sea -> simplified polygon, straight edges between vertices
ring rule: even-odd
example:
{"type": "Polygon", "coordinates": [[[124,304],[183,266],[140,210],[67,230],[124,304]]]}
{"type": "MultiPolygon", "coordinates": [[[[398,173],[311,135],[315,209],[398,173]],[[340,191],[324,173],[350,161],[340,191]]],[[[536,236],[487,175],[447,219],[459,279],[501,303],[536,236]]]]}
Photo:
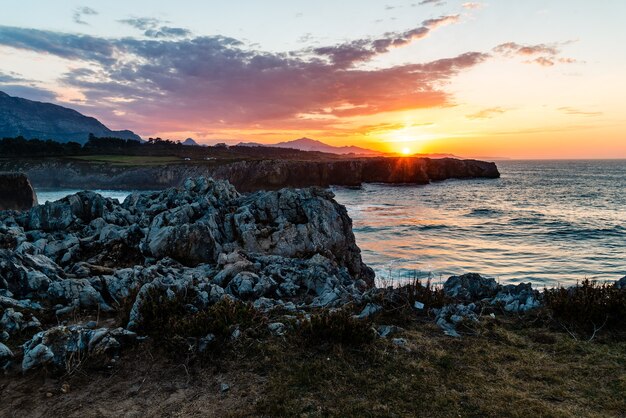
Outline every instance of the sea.
{"type": "MultiPolygon", "coordinates": [[[[345,205],[352,220],[355,237],[365,262],[375,270],[379,284],[390,284],[398,281],[429,278],[435,283],[440,283],[452,275],[474,272],[494,278],[505,285],[531,281],[535,287],[568,286],[586,278],[601,281],[614,281],[626,275],[626,160],[606,161],[501,161],[497,162],[502,177],[498,179],[451,180],[424,185],[365,184],[361,189],[333,187],[337,202],[345,205]]],[[[36,190],[40,203],[61,198],[77,190],[36,190]]],[[[131,191],[95,190],[104,195],[122,201],[131,191]]]]}

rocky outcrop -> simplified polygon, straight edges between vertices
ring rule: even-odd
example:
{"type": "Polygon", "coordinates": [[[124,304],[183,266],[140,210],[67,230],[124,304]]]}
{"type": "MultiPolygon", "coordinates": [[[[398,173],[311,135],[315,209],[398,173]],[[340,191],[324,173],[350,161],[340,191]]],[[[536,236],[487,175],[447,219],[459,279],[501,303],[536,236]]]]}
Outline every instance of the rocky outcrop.
{"type": "MultiPolygon", "coordinates": [[[[130,300],[133,306],[127,328],[134,330],[141,321],[142,305],[151,289],[195,295],[194,309],[203,309],[225,298],[252,302],[260,311],[281,308],[290,311],[321,307],[341,306],[356,298],[373,285],[374,272],[363,263],[352,232],[352,225],[345,208],[334,201],[332,193],[324,189],[283,190],[241,195],[227,182],[202,177],[185,181],[183,187],[154,193],[135,193],[121,203],[90,192],[83,192],[21,212],[0,213],[0,309],[3,313],[0,322],[0,330],[7,339],[46,327],[36,317],[65,317],[78,310],[111,313],[130,300]]],[[[24,345],[23,370],[43,365],[62,365],[68,357],[116,349],[133,335],[113,330],[87,330],[75,326],[44,329],[24,345]]]]}
{"type": "Polygon", "coordinates": [[[0,162],[0,169],[18,169],[26,171],[36,187],[55,187],[89,189],[118,189],[153,190],[181,186],[185,178],[203,176],[227,180],[242,192],[265,190],[275,190],[287,187],[327,187],[331,185],[356,186],[371,182],[424,184],[449,179],[496,178],[500,176],[496,164],[475,160],[412,158],[385,158],[381,157],[315,161],[277,160],[258,160],[231,162],[217,160],[210,163],[194,161],[155,167],[132,167],[62,161],[22,161],[0,162]]]}
{"type": "Polygon", "coordinates": [[[447,305],[440,309],[434,310],[437,325],[449,336],[457,337],[461,336],[456,329],[457,325],[464,322],[478,322],[480,314],[485,306],[500,306],[505,312],[524,313],[541,306],[539,293],[533,289],[531,283],[521,283],[517,285],[500,285],[492,278],[487,278],[475,273],[468,273],[463,275],[450,277],[444,284],[443,289],[446,295],[456,302],[447,305]]]}
{"type": "Polygon", "coordinates": [[[37,198],[34,190],[27,176],[24,173],[0,172],[0,210],[25,210],[37,205],[37,198]]]}

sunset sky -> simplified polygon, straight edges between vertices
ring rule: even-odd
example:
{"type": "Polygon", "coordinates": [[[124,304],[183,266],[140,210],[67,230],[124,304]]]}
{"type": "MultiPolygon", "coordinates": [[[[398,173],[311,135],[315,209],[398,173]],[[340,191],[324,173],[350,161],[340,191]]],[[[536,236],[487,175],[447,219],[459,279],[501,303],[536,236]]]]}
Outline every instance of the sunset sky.
{"type": "Polygon", "coordinates": [[[549,158],[626,158],[626,28],[626,2],[622,0],[483,1],[425,0],[392,1],[362,0],[320,1],[273,0],[193,1],[124,0],[94,1],[19,1],[4,2],[0,19],[0,89],[11,95],[60,104],[96,117],[112,129],[131,129],[144,137],[193,138],[203,143],[251,141],[276,142],[307,136],[335,145],[356,145],[385,151],[444,152],[469,157],[549,158]]]}

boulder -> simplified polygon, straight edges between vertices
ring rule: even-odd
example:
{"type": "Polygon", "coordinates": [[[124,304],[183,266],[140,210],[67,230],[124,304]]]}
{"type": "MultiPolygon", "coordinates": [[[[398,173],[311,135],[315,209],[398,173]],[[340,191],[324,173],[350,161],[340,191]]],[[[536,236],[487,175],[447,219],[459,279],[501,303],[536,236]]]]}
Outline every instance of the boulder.
{"type": "Polygon", "coordinates": [[[22,363],[22,368],[24,372],[35,368],[49,365],[58,370],[64,371],[88,356],[100,355],[107,356],[114,356],[122,346],[132,344],[138,336],[134,333],[121,328],[113,329],[104,328],[96,329],[89,329],[82,326],[58,326],[38,333],[29,341],[24,344],[24,357],[22,363]]]}
{"type": "Polygon", "coordinates": [[[624,277],[617,281],[616,281],[615,285],[618,289],[622,289],[626,290],[626,276],[624,276],[624,277]]]}
{"type": "Polygon", "coordinates": [[[24,173],[0,172],[0,211],[11,210],[21,211],[30,209],[37,205],[37,197],[33,188],[27,176],[24,173]]]}
{"type": "Polygon", "coordinates": [[[456,299],[469,302],[473,302],[496,296],[500,287],[494,279],[490,278],[485,278],[478,274],[474,273],[469,273],[459,276],[451,276],[444,284],[444,290],[447,296],[456,299]]]}

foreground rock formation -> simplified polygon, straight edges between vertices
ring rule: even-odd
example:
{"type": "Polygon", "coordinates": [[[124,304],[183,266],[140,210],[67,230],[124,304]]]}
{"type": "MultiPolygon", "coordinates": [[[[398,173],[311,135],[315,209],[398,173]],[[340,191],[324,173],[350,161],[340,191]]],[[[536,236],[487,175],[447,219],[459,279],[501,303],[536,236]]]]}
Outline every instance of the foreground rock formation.
{"type": "Polygon", "coordinates": [[[242,192],[265,190],[275,190],[287,187],[359,186],[366,182],[423,184],[449,179],[498,178],[500,174],[495,163],[474,160],[414,158],[385,158],[381,157],[315,161],[283,160],[255,160],[234,162],[217,160],[184,162],[162,166],[120,166],[63,160],[0,161],[0,170],[18,169],[26,171],[36,187],[52,187],[90,189],[115,189],[150,190],[181,186],[186,178],[204,176],[227,180],[242,192]]]}
{"type": "MultiPolygon", "coordinates": [[[[152,288],[174,291],[191,288],[197,295],[196,308],[201,309],[226,298],[250,301],[261,310],[279,306],[292,311],[309,307],[329,307],[344,304],[373,285],[374,272],[363,264],[345,208],[334,201],[332,193],[321,189],[291,190],[240,195],[229,183],[205,178],[188,179],[181,189],[170,189],[162,192],[130,195],[122,204],[91,192],[84,192],[22,212],[5,212],[0,215],[0,306],[4,312],[0,325],[5,340],[16,334],[41,329],[37,316],[53,314],[60,319],[79,311],[114,312],[129,298],[136,298],[127,327],[132,330],[140,319],[140,307],[146,293],[152,288]]],[[[67,351],[116,349],[125,340],[137,338],[130,330],[89,329],[61,326],[39,332],[24,346],[23,369],[50,363],[62,365],[67,351]]],[[[8,357],[10,350],[2,348],[4,357],[8,357]]]]}
{"type": "MultiPolygon", "coordinates": [[[[284,321],[266,324],[271,335],[285,335],[289,322],[309,321],[311,312],[347,307],[360,322],[406,304],[408,292],[392,288],[374,288],[374,272],[363,263],[346,209],[335,201],[331,192],[321,189],[289,189],[241,195],[227,182],[200,177],[186,180],[181,188],[156,192],[132,194],[122,203],[85,191],[29,210],[0,212],[0,370],[17,364],[22,371],[45,367],[66,371],[70,365],[92,355],[116,356],[123,347],[145,340],[142,327],[154,312],[183,317],[209,311],[222,303],[245,302],[262,314],[277,312],[284,321]],[[163,304],[178,300],[177,311],[167,311],[163,304]]],[[[443,286],[440,305],[427,307],[421,300],[411,300],[411,315],[430,314],[447,335],[459,337],[458,324],[478,321],[485,308],[498,307],[505,312],[522,313],[541,306],[541,296],[528,284],[503,286],[476,273],[450,277],[443,286]]],[[[190,348],[200,352],[215,341],[216,336],[210,333],[185,339],[190,348]]],[[[401,332],[400,327],[382,324],[374,331],[383,339],[401,332]]],[[[237,328],[227,330],[228,338],[237,339],[242,332],[237,328]]],[[[404,346],[403,338],[393,338],[393,344],[404,346]]],[[[624,279],[614,286],[622,288],[624,279]]]]}
{"type": "Polygon", "coordinates": [[[0,172],[0,210],[23,210],[31,208],[37,204],[37,198],[34,190],[29,180],[26,175],[22,173],[4,172],[0,172]]]}

